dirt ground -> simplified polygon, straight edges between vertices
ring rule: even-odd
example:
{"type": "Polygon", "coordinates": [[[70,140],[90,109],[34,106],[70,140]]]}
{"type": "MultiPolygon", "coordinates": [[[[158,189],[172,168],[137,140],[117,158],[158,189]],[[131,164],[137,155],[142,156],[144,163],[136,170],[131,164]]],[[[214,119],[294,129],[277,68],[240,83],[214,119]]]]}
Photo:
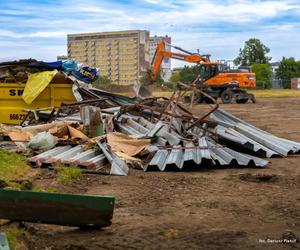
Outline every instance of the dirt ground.
{"type": "MultiPolygon", "coordinates": [[[[300,155],[296,155],[286,158],[274,158],[266,169],[235,168],[174,172],[146,172],[131,169],[129,176],[123,177],[86,175],[82,181],[69,188],[61,188],[67,192],[98,194],[114,194],[116,198],[116,204],[112,226],[100,230],[84,231],[74,228],[34,224],[29,224],[30,237],[24,239],[28,249],[300,249],[299,239],[300,235],[300,155]],[[293,240],[298,238],[298,243],[285,244],[277,242],[283,238],[293,240]],[[256,177],[260,175],[268,175],[271,177],[262,180],[256,177]]],[[[300,98],[268,98],[258,100],[258,104],[226,105],[221,105],[222,108],[259,127],[277,135],[300,142],[300,98]]],[[[207,106],[199,105],[193,108],[194,113],[200,115],[207,106]]],[[[44,170],[44,178],[51,182],[51,174],[46,174],[48,170],[44,170]]]]}

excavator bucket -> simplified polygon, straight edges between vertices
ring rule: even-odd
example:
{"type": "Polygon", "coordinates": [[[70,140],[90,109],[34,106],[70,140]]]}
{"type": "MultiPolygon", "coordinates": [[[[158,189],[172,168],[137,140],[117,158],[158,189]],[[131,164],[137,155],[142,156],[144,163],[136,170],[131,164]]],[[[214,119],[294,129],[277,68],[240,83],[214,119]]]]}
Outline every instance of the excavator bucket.
{"type": "Polygon", "coordinates": [[[153,82],[151,79],[151,72],[149,69],[144,76],[140,79],[139,83],[135,84],[134,89],[136,96],[144,97],[148,97],[152,96],[152,89],[151,84],[152,86],[153,82]]]}

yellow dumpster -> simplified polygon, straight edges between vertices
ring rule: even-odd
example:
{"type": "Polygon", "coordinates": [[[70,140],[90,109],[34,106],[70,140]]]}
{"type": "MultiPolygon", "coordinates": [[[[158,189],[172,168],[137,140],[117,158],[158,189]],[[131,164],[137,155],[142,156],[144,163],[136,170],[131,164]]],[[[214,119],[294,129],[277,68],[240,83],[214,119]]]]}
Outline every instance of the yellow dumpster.
{"type": "Polygon", "coordinates": [[[34,109],[50,107],[59,107],[62,102],[67,103],[76,101],[73,95],[72,90],[72,81],[67,81],[63,79],[53,79],[51,82],[31,104],[26,104],[22,98],[22,95],[25,87],[25,83],[0,83],[0,123],[11,124],[19,124],[24,118],[27,113],[22,110],[27,109],[34,109]]]}

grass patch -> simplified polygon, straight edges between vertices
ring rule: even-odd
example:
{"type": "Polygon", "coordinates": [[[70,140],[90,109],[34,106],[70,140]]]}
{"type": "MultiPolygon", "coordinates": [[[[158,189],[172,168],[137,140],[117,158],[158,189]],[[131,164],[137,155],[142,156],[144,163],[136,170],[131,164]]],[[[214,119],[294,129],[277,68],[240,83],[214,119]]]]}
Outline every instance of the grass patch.
{"type": "Polygon", "coordinates": [[[57,176],[57,181],[62,184],[65,185],[69,185],[76,181],[81,179],[82,177],[82,170],[79,168],[75,167],[71,167],[59,166],[57,176]]]}
{"type": "Polygon", "coordinates": [[[36,192],[45,192],[52,193],[56,193],[58,192],[57,189],[56,189],[53,187],[48,187],[46,188],[35,185],[34,185],[32,189],[31,190],[31,191],[36,192]]]}
{"type": "MultiPolygon", "coordinates": [[[[246,91],[253,94],[257,97],[255,98],[263,98],[282,97],[300,97],[300,90],[288,89],[267,89],[265,90],[248,90],[246,91]]],[[[171,96],[173,92],[171,91],[157,91],[153,92],[153,95],[157,97],[161,96],[166,97],[171,97],[171,96]]]]}
{"type": "Polygon", "coordinates": [[[10,247],[10,249],[15,250],[19,250],[24,249],[25,246],[23,242],[19,240],[21,236],[27,235],[26,234],[27,232],[22,228],[14,227],[16,226],[12,226],[5,229],[6,236],[10,247]]]}
{"type": "Polygon", "coordinates": [[[170,98],[172,96],[173,92],[174,91],[154,91],[153,94],[155,97],[165,97],[170,98]]]}
{"type": "Polygon", "coordinates": [[[248,92],[253,94],[257,97],[255,98],[262,98],[279,97],[300,97],[300,90],[288,89],[267,89],[265,90],[248,90],[248,92]]]}
{"type": "Polygon", "coordinates": [[[26,159],[23,155],[11,152],[6,151],[8,150],[0,149],[0,179],[4,180],[5,182],[9,183],[9,181],[18,179],[24,175],[27,171],[31,169],[26,163],[26,159]]]}
{"type": "MultiPolygon", "coordinates": [[[[158,97],[166,97],[170,98],[173,93],[173,91],[169,90],[171,91],[153,91],[152,94],[153,96],[158,97]]],[[[127,92],[113,92],[113,93],[126,96],[127,94],[127,92]]]]}

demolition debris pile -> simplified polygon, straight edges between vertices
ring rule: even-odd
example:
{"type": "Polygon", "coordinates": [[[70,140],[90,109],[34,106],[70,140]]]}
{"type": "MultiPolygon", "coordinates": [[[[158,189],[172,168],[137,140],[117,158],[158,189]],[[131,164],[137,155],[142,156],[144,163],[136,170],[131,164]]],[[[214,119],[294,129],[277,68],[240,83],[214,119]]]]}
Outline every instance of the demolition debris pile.
{"type": "MultiPolygon", "coordinates": [[[[262,158],[283,157],[300,152],[300,143],[277,137],[246,122],[221,109],[215,99],[195,87],[193,83],[187,85],[180,83],[170,98],[162,97],[128,97],[93,88],[90,83],[97,78],[97,72],[87,67],[78,67],[70,61],[69,70],[65,69],[63,64],[55,64],[32,61],[20,62],[0,64],[0,81],[5,81],[5,87],[13,81],[27,83],[21,87],[21,96],[13,97],[10,101],[19,105],[13,109],[25,116],[14,120],[2,118],[10,112],[0,111],[0,118],[8,123],[0,125],[0,147],[12,151],[25,153],[29,164],[36,169],[40,167],[59,170],[62,165],[69,168],[80,167],[82,173],[127,176],[131,168],[147,171],[175,171],[235,167],[266,167],[269,161],[262,158]],[[46,87],[52,85],[55,78],[61,78],[74,102],[68,101],[62,93],[57,107],[54,98],[50,94],[51,107],[37,105],[45,96],[46,87]],[[196,93],[203,95],[212,103],[209,110],[200,117],[189,111],[181,102],[186,92],[192,93],[191,103],[196,93]],[[15,120],[22,121],[18,127],[6,124],[17,124],[15,120]]],[[[0,218],[16,221],[24,221],[83,227],[105,227],[111,225],[115,201],[114,196],[90,195],[80,195],[57,193],[26,191],[4,189],[9,185],[0,179],[0,218]]]]}
{"type": "MultiPolygon", "coordinates": [[[[49,122],[37,125],[30,124],[38,121],[31,120],[27,127],[13,127],[1,126],[2,146],[16,150],[26,150],[30,147],[40,153],[27,159],[34,167],[45,166],[53,168],[60,163],[70,166],[78,166],[90,172],[103,173],[117,175],[128,175],[129,166],[147,171],[154,170],[179,170],[216,167],[265,167],[269,162],[261,157],[285,156],[300,152],[300,143],[280,138],[259,129],[220,109],[217,104],[211,105],[211,110],[202,117],[197,117],[179,103],[183,92],[179,90],[174,92],[171,98],[160,97],[142,98],[136,97],[132,98],[89,87],[81,81],[71,76],[67,77],[74,82],[73,89],[77,102],[70,104],[63,104],[57,111],[48,113],[49,122]],[[39,145],[46,146],[47,150],[39,145]],[[37,145],[34,149],[33,145],[37,145]]],[[[181,88],[188,90],[200,91],[181,83],[181,88]]]]}

